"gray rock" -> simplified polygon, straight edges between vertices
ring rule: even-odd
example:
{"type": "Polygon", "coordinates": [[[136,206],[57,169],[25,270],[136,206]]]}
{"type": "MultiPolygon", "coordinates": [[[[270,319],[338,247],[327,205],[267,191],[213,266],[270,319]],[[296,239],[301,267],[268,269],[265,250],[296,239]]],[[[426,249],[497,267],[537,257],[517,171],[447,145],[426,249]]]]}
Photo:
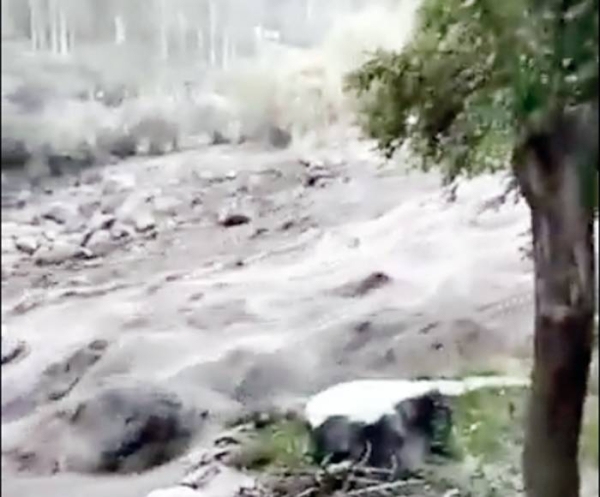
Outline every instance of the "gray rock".
{"type": "Polygon", "coordinates": [[[141,233],[147,232],[153,230],[156,226],[156,221],[150,212],[146,210],[142,210],[135,214],[133,220],[133,224],[136,230],[141,233]]]}
{"type": "Polygon", "coordinates": [[[90,473],[138,473],[179,457],[188,447],[196,431],[202,427],[206,414],[187,408],[178,396],[168,390],[154,385],[135,383],[124,385],[107,385],[84,397],[75,397],[75,393],[51,409],[40,410],[23,420],[23,429],[10,440],[3,440],[3,463],[17,465],[20,470],[46,474],[60,471],[90,473]]]}
{"type": "Polygon", "coordinates": [[[39,242],[36,238],[28,236],[24,236],[16,239],[15,242],[15,247],[20,251],[30,255],[34,254],[39,247],[39,242]]]}
{"type": "Polygon", "coordinates": [[[227,211],[222,213],[219,217],[219,224],[224,227],[233,227],[247,224],[252,220],[249,216],[241,212],[227,211]]]}
{"type": "Polygon", "coordinates": [[[151,212],[151,207],[148,203],[148,196],[139,195],[129,197],[120,208],[117,213],[118,220],[123,223],[134,227],[136,231],[141,232],[149,231],[156,227],[156,221],[151,212]]]}
{"type": "Polygon", "coordinates": [[[98,212],[92,216],[87,228],[91,231],[95,231],[99,230],[108,229],[113,225],[116,219],[115,215],[98,212]]]}
{"type": "Polygon", "coordinates": [[[176,198],[160,196],[153,199],[153,204],[154,212],[159,215],[172,216],[176,215],[178,211],[180,206],[180,202],[176,198]]]}
{"type": "Polygon", "coordinates": [[[131,473],[146,470],[166,462],[182,454],[188,447],[196,430],[200,427],[206,413],[200,413],[185,406],[181,399],[174,393],[154,385],[142,384],[132,384],[124,386],[112,386],[106,387],[79,403],[72,412],[70,423],[81,444],[94,449],[92,453],[76,452],[70,454],[65,463],[68,469],[79,471],[131,473]]]}
{"type": "Polygon", "coordinates": [[[133,229],[127,225],[119,222],[115,222],[110,229],[110,235],[113,240],[122,240],[127,239],[132,237],[134,233],[133,229]]]}
{"type": "Polygon", "coordinates": [[[81,215],[85,218],[91,218],[96,215],[99,210],[101,206],[101,202],[98,200],[90,200],[80,204],[80,209],[81,215]]]}
{"type": "Polygon", "coordinates": [[[374,272],[357,281],[351,282],[343,286],[339,291],[340,294],[346,297],[362,297],[392,283],[393,279],[385,273],[381,272],[374,272]]]}
{"type": "Polygon", "coordinates": [[[283,149],[287,148],[290,144],[292,140],[292,136],[290,132],[280,127],[274,125],[270,125],[268,129],[267,134],[268,143],[275,148],[279,149],[283,149]]]}
{"type": "Polygon", "coordinates": [[[134,177],[130,175],[121,174],[123,175],[117,175],[106,177],[104,180],[103,188],[102,190],[103,196],[110,195],[117,193],[128,192],[132,191],[136,185],[136,181],[134,177]]]}
{"type": "Polygon", "coordinates": [[[116,248],[116,241],[111,235],[110,231],[101,228],[100,230],[94,231],[86,241],[85,247],[91,252],[92,256],[104,256],[116,248]]]}
{"type": "Polygon", "coordinates": [[[87,185],[95,185],[103,181],[103,176],[101,172],[97,170],[93,169],[86,171],[82,172],[80,179],[82,184],[87,185]]]}
{"type": "Polygon", "coordinates": [[[63,263],[78,256],[81,252],[79,244],[71,242],[58,240],[49,246],[42,246],[34,255],[36,264],[41,265],[54,265],[63,263]]]}
{"type": "Polygon", "coordinates": [[[114,194],[106,195],[102,197],[100,204],[100,211],[105,214],[110,214],[114,213],[119,209],[126,203],[128,196],[126,193],[116,193],[114,194]]]}
{"type": "Polygon", "coordinates": [[[452,426],[451,408],[448,399],[432,388],[427,392],[413,394],[400,398],[396,404],[382,410],[379,418],[367,420],[356,419],[342,414],[333,414],[336,406],[332,406],[332,414],[317,426],[312,427],[312,435],[315,457],[318,462],[326,459],[333,464],[350,460],[355,461],[362,460],[371,467],[392,469],[392,477],[400,477],[407,471],[412,471],[418,468],[429,454],[448,456],[450,437],[452,426]]]}
{"type": "Polygon", "coordinates": [[[42,215],[43,218],[51,220],[62,225],[72,225],[80,221],[79,217],[80,217],[78,208],[72,205],[67,204],[63,202],[54,202],[42,215]]]}

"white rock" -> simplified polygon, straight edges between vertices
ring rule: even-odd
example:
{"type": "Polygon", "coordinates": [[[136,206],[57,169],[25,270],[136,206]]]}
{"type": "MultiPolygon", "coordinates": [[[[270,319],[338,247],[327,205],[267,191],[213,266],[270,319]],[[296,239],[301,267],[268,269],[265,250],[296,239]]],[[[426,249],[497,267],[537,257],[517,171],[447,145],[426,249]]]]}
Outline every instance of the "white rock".
{"type": "Polygon", "coordinates": [[[65,241],[58,241],[53,244],[54,245],[41,247],[35,254],[35,259],[36,263],[42,265],[59,264],[75,257],[80,252],[80,248],[78,244],[72,243],[65,241]]]}
{"type": "Polygon", "coordinates": [[[100,212],[96,212],[92,217],[88,225],[88,229],[94,231],[98,230],[107,229],[113,224],[115,220],[115,216],[110,214],[105,214],[100,212]]]}
{"type": "Polygon", "coordinates": [[[146,210],[142,210],[134,215],[133,224],[135,228],[138,232],[146,232],[151,230],[156,227],[156,222],[154,218],[150,212],[146,210]]]}
{"type": "Polygon", "coordinates": [[[174,198],[170,197],[164,197],[161,196],[154,198],[153,203],[154,212],[160,215],[172,216],[176,214],[180,205],[180,201],[174,198]]]}
{"type": "Polygon", "coordinates": [[[389,379],[359,380],[337,384],[311,397],[307,403],[305,409],[306,418],[312,427],[318,427],[328,418],[334,416],[344,416],[356,421],[368,423],[374,422],[384,414],[393,412],[394,406],[403,400],[423,395],[436,390],[447,396],[458,396],[470,391],[488,387],[500,388],[505,387],[526,387],[529,383],[528,379],[522,378],[485,376],[487,377],[470,377],[458,380],[411,380],[405,379],[393,380],[389,379]]]}
{"type": "Polygon", "coordinates": [[[117,193],[125,192],[133,190],[135,188],[136,184],[135,178],[130,175],[123,174],[117,175],[110,176],[104,179],[103,191],[103,195],[109,195],[117,193]]]}
{"type": "Polygon", "coordinates": [[[115,248],[115,239],[111,235],[109,231],[102,229],[101,230],[95,231],[90,237],[86,244],[86,248],[90,250],[94,256],[101,256],[105,255],[110,252],[115,248]]]}
{"type": "Polygon", "coordinates": [[[127,199],[127,194],[119,193],[120,194],[106,195],[102,197],[100,208],[101,212],[106,213],[113,213],[119,209],[121,209],[123,205],[127,199]]]}
{"type": "Polygon", "coordinates": [[[120,240],[132,237],[134,233],[132,228],[123,223],[116,222],[110,229],[110,234],[113,240],[120,240]]]}
{"type": "Polygon", "coordinates": [[[77,207],[63,202],[54,202],[43,214],[44,218],[52,220],[59,224],[72,226],[73,225],[80,221],[79,216],[79,211],[77,207]]]}
{"type": "Polygon", "coordinates": [[[39,242],[36,238],[27,236],[16,238],[15,242],[15,246],[18,250],[27,254],[31,255],[35,253],[39,246],[39,242]]]}
{"type": "Polygon", "coordinates": [[[154,220],[150,212],[151,206],[149,206],[144,195],[132,195],[121,205],[116,214],[119,221],[125,224],[135,227],[137,230],[142,231],[148,228],[148,224],[153,224],[154,220]]]}

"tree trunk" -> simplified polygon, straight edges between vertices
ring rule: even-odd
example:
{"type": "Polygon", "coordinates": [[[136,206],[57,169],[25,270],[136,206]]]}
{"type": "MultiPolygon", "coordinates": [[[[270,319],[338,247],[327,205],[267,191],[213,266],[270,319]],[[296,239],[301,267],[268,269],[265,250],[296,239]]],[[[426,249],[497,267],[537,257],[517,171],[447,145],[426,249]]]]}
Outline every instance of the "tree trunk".
{"type": "Polygon", "coordinates": [[[217,22],[216,5],[214,4],[214,0],[209,0],[208,4],[209,12],[209,63],[211,67],[215,67],[217,63],[217,22]]]}
{"type": "Polygon", "coordinates": [[[125,23],[124,18],[120,13],[115,14],[113,22],[114,26],[114,41],[115,45],[121,45],[125,44],[127,40],[126,27],[125,23]]]}
{"type": "Polygon", "coordinates": [[[46,49],[45,36],[45,29],[42,10],[40,8],[39,2],[36,0],[29,0],[30,26],[30,31],[31,47],[33,51],[40,51],[46,49]]]}
{"type": "Polygon", "coordinates": [[[169,32],[166,15],[167,15],[166,6],[164,0],[158,0],[159,13],[159,17],[160,49],[160,56],[163,61],[168,61],[170,53],[169,40],[169,32]]]}
{"type": "Polygon", "coordinates": [[[60,53],[59,40],[59,24],[58,9],[57,0],[49,0],[49,23],[51,46],[51,50],[52,54],[56,55],[60,53]]]}
{"type": "Polygon", "coordinates": [[[595,302],[595,283],[593,226],[594,208],[586,199],[582,172],[597,167],[597,138],[594,152],[581,138],[582,128],[572,116],[562,115],[541,131],[531,132],[515,155],[514,170],[523,193],[531,211],[535,274],[535,307],[534,366],[523,462],[525,487],[528,497],[578,497],[580,482],[578,463],[579,439],[591,357],[595,302]]]}
{"type": "Polygon", "coordinates": [[[70,50],[69,45],[69,28],[65,11],[65,7],[64,3],[60,3],[58,7],[59,33],[59,50],[60,54],[64,56],[68,55],[70,50]]]}

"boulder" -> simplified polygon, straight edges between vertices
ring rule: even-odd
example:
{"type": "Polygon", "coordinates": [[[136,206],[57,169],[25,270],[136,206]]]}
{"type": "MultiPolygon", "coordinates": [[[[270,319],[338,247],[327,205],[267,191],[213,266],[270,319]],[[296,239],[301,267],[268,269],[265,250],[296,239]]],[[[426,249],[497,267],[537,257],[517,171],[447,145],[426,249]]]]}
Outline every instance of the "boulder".
{"type": "Polygon", "coordinates": [[[131,473],[143,471],[167,462],[182,454],[189,445],[199,424],[206,416],[206,412],[200,413],[186,406],[181,398],[173,392],[154,385],[142,384],[106,387],[79,403],[73,411],[70,421],[75,436],[83,443],[87,450],[68,454],[67,468],[82,471],[131,473]]]}
{"type": "Polygon", "coordinates": [[[77,207],[61,202],[54,202],[42,215],[43,218],[51,220],[61,225],[71,225],[81,221],[79,211],[77,207]]]}
{"type": "Polygon", "coordinates": [[[34,255],[36,264],[41,265],[50,265],[61,264],[78,256],[81,252],[79,244],[64,240],[57,240],[57,241],[48,246],[44,246],[37,250],[34,255]]]}
{"type": "Polygon", "coordinates": [[[87,473],[115,473],[128,474],[142,472],[167,462],[183,454],[190,444],[196,432],[202,425],[208,413],[187,407],[181,398],[171,390],[152,384],[130,382],[126,384],[106,384],[88,394],[75,394],[47,409],[38,410],[35,414],[18,422],[23,426],[10,440],[3,440],[3,452],[7,464],[16,465],[18,470],[38,473],[53,473],[59,471],[87,473]]]}
{"type": "Polygon", "coordinates": [[[430,454],[444,455],[448,453],[452,423],[452,416],[449,399],[472,390],[506,386],[526,386],[528,381],[517,378],[487,377],[474,377],[461,380],[360,380],[338,384],[321,392],[309,399],[305,408],[305,416],[311,429],[315,458],[320,462],[362,461],[369,466],[391,470],[394,477],[398,477],[419,467],[430,454]]]}
{"type": "Polygon", "coordinates": [[[92,256],[104,256],[113,250],[117,245],[116,240],[112,236],[110,231],[103,229],[91,233],[84,246],[91,252],[92,256]]]}
{"type": "Polygon", "coordinates": [[[33,255],[39,247],[39,242],[37,238],[30,236],[23,236],[15,239],[15,247],[20,251],[24,253],[29,255],[33,255]]]}
{"type": "Polygon", "coordinates": [[[233,227],[247,224],[252,220],[249,216],[241,212],[227,211],[222,213],[219,217],[219,224],[225,227],[233,227]]]}

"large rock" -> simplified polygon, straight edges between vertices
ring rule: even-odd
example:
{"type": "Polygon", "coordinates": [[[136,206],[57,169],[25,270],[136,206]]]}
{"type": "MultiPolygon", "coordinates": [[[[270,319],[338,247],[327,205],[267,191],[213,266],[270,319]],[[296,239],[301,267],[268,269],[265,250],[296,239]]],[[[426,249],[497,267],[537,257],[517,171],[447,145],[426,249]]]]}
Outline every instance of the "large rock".
{"type": "Polygon", "coordinates": [[[15,247],[20,251],[29,255],[33,255],[39,247],[39,241],[36,237],[30,236],[24,236],[15,239],[15,247]]]}
{"type": "Polygon", "coordinates": [[[116,240],[112,236],[110,231],[102,229],[90,234],[89,238],[85,241],[85,247],[90,251],[92,256],[104,256],[116,248],[117,244],[116,240]]]}
{"type": "Polygon", "coordinates": [[[427,455],[434,453],[444,454],[448,447],[452,421],[448,398],[479,388],[509,386],[526,386],[528,381],[516,378],[486,377],[458,380],[362,380],[339,384],[323,391],[311,398],[306,405],[305,416],[311,428],[316,458],[320,461],[327,460],[334,463],[349,460],[357,461],[362,460],[369,466],[390,469],[396,477],[407,471],[417,469],[427,455]]]}
{"type": "Polygon", "coordinates": [[[79,210],[76,206],[61,202],[54,202],[43,212],[42,217],[46,219],[50,219],[58,224],[65,225],[71,225],[81,221],[79,210]]]}
{"type": "Polygon", "coordinates": [[[6,136],[2,136],[1,141],[1,165],[2,169],[9,168],[24,168],[30,159],[31,158],[31,154],[23,141],[6,136]]]}
{"type": "Polygon", "coordinates": [[[76,408],[70,421],[78,437],[85,441],[88,448],[94,448],[96,452],[88,462],[79,454],[72,454],[66,465],[72,469],[94,471],[131,473],[142,471],[169,461],[183,453],[190,443],[194,433],[205,413],[198,413],[184,405],[183,401],[176,394],[155,386],[145,385],[133,385],[106,388],[80,403],[76,408]]]}
{"type": "Polygon", "coordinates": [[[59,405],[48,413],[33,417],[29,426],[17,437],[3,445],[3,451],[9,464],[16,464],[21,471],[43,473],[61,471],[92,473],[132,473],[141,472],[167,462],[179,456],[187,449],[197,429],[201,426],[207,414],[187,407],[179,396],[171,391],[155,385],[135,383],[124,385],[107,385],[89,395],[59,405]]]}
{"type": "Polygon", "coordinates": [[[81,252],[79,244],[64,240],[58,240],[50,245],[41,247],[34,255],[35,263],[41,266],[61,264],[78,256],[81,252]]]}

